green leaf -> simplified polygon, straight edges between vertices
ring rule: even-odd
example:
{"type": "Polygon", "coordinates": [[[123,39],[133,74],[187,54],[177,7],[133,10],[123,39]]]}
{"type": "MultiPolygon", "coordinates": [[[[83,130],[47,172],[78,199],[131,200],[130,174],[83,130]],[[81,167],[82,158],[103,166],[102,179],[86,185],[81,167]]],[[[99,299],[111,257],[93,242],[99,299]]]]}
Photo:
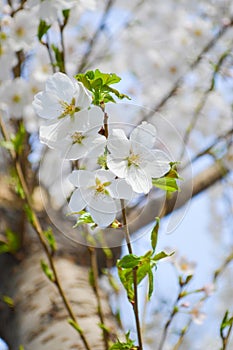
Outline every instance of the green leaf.
{"type": "Polygon", "coordinates": [[[130,254],[125,256],[120,260],[118,260],[117,265],[118,267],[125,268],[132,268],[137,267],[141,260],[141,258],[136,256],[137,255],[130,254]]]}
{"type": "Polygon", "coordinates": [[[18,131],[17,132],[14,137],[11,138],[13,143],[16,154],[20,154],[22,151],[26,135],[26,130],[23,123],[21,122],[19,125],[18,131]]]}
{"type": "Polygon", "coordinates": [[[68,322],[79,334],[83,334],[83,332],[81,328],[78,324],[78,323],[73,320],[70,318],[69,317],[68,322]]]}
{"type": "Polygon", "coordinates": [[[149,283],[149,288],[148,297],[150,297],[152,293],[153,289],[153,281],[152,270],[156,265],[155,261],[152,260],[151,256],[153,252],[150,249],[144,256],[138,257],[132,254],[127,255],[117,262],[118,274],[121,281],[127,293],[128,298],[130,302],[134,301],[134,270],[136,267],[137,281],[138,286],[144,278],[148,275],[149,283]]]}
{"type": "Polygon", "coordinates": [[[45,21],[41,20],[40,21],[37,32],[37,36],[39,40],[40,41],[41,41],[44,34],[46,34],[49,29],[50,29],[51,25],[48,25],[45,21]]]}
{"type": "Polygon", "coordinates": [[[64,21],[67,21],[69,17],[70,13],[70,9],[66,9],[62,11],[64,19],[66,20],[64,21]]]}
{"type": "Polygon", "coordinates": [[[160,224],[160,218],[158,217],[155,218],[156,222],[156,223],[152,230],[151,235],[151,244],[153,251],[154,252],[156,248],[158,239],[158,232],[160,224]]]}
{"type": "Polygon", "coordinates": [[[179,175],[176,169],[176,167],[178,163],[176,162],[170,162],[170,165],[171,167],[168,173],[163,177],[156,179],[152,179],[152,185],[163,190],[171,193],[173,192],[180,191],[180,189],[177,183],[177,180],[183,180],[179,175]]]}
{"type": "Polygon", "coordinates": [[[151,268],[148,272],[148,279],[149,283],[148,294],[148,300],[150,300],[152,294],[154,289],[154,285],[153,280],[154,280],[152,271],[151,268]]]}
{"type": "Polygon", "coordinates": [[[6,141],[2,140],[1,142],[0,140],[0,146],[4,147],[6,149],[12,151],[14,150],[14,146],[12,142],[13,141],[6,141]]]}
{"type": "Polygon", "coordinates": [[[51,47],[55,55],[55,57],[56,63],[54,65],[58,67],[61,72],[64,72],[64,67],[63,56],[63,52],[59,50],[60,49],[53,44],[51,46],[51,47]]]}
{"type": "Polygon", "coordinates": [[[179,186],[178,186],[175,178],[171,178],[166,176],[161,178],[156,179],[152,179],[152,182],[153,186],[154,186],[165,191],[169,192],[173,192],[180,191],[179,186]]]}
{"type": "Polygon", "coordinates": [[[0,240],[0,254],[5,253],[10,253],[15,254],[20,248],[20,242],[19,235],[15,233],[11,230],[7,228],[5,232],[6,240],[0,240]]]}
{"type": "Polygon", "coordinates": [[[169,254],[165,253],[167,252],[161,251],[160,253],[156,254],[152,257],[152,260],[156,262],[164,258],[166,258],[171,256],[175,253],[173,252],[169,254]]]}
{"type": "MultiPolygon", "coordinates": [[[[85,211],[80,211],[82,212],[78,212],[78,214],[81,214],[79,218],[78,217],[76,224],[72,227],[75,228],[81,225],[86,224],[91,224],[89,225],[93,228],[97,226],[96,225],[91,216],[91,214],[85,211]]],[[[75,214],[77,213],[72,213],[75,214]]]]}
{"type": "Polygon", "coordinates": [[[19,350],[24,350],[24,346],[22,345],[20,345],[19,348],[19,350]]]}
{"type": "Polygon", "coordinates": [[[49,267],[47,263],[43,260],[41,260],[41,267],[43,271],[48,278],[51,282],[55,282],[55,277],[53,272],[49,267]]]}
{"type": "Polygon", "coordinates": [[[0,254],[8,253],[9,251],[8,244],[6,242],[2,241],[0,241],[0,254]]]}
{"type": "Polygon", "coordinates": [[[110,328],[106,326],[106,325],[102,323],[98,323],[98,325],[100,328],[101,329],[105,331],[106,333],[110,334],[111,333],[110,328]]]}
{"type": "Polygon", "coordinates": [[[83,74],[83,73],[76,75],[76,79],[82,83],[88,90],[92,92],[93,96],[93,104],[100,106],[103,104],[110,102],[116,102],[112,95],[114,95],[120,99],[126,98],[130,100],[130,97],[124,94],[122,94],[117,90],[109,86],[117,83],[122,79],[114,73],[105,73],[101,72],[97,69],[94,71],[88,71],[83,74]]]}
{"type": "Polygon", "coordinates": [[[26,214],[29,224],[30,222],[34,227],[35,219],[35,215],[33,211],[29,206],[30,205],[26,204],[24,206],[24,210],[26,214]]]}
{"type": "Polygon", "coordinates": [[[50,227],[45,231],[43,232],[46,239],[50,247],[52,252],[55,252],[57,250],[57,246],[55,238],[51,227],[50,227]]]}
{"type": "Polygon", "coordinates": [[[223,319],[221,323],[220,330],[222,334],[223,330],[227,327],[230,327],[233,323],[233,315],[232,317],[228,317],[229,315],[229,311],[227,310],[224,315],[223,319]]]}
{"type": "Polygon", "coordinates": [[[137,348],[134,344],[135,341],[129,338],[130,332],[129,332],[124,336],[126,337],[125,342],[121,342],[118,338],[117,342],[110,347],[109,350],[136,350],[137,348]]]}
{"type": "Polygon", "coordinates": [[[122,284],[124,287],[127,293],[127,296],[130,302],[134,301],[134,297],[133,282],[133,270],[131,269],[123,269],[118,267],[118,274],[122,284]]]}
{"type": "Polygon", "coordinates": [[[9,306],[7,307],[14,308],[14,300],[10,297],[6,295],[3,295],[2,297],[2,301],[6,304],[9,306]]]}
{"type": "Polygon", "coordinates": [[[18,130],[16,134],[12,134],[9,141],[1,141],[0,144],[3,147],[11,151],[15,150],[16,154],[20,154],[22,151],[26,135],[26,131],[23,123],[20,123],[19,126],[18,130]]]}

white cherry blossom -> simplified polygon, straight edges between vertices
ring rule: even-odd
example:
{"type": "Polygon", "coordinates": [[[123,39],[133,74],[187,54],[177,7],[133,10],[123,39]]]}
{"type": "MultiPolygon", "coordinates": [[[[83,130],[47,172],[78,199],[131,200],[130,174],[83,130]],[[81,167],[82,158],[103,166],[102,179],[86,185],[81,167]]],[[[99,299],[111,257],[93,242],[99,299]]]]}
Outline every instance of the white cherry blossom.
{"type": "Polygon", "coordinates": [[[44,1],[38,0],[27,0],[27,5],[31,8],[36,6],[38,9],[38,14],[40,19],[44,20],[48,23],[51,23],[55,21],[59,18],[60,18],[62,10],[69,9],[78,1],[74,0],[42,0],[44,1]]]}
{"type": "Polygon", "coordinates": [[[2,102],[6,104],[7,107],[8,105],[8,110],[10,117],[21,118],[23,115],[24,108],[25,108],[29,101],[29,96],[28,85],[26,81],[20,77],[19,77],[11,81],[9,80],[2,85],[0,91],[0,98],[2,102]]]}
{"type": "Polygon", "coordinates": [[[79,212],[87,207],[87,208],[96,224],[101,227],[105,227],[111,224],[114,220],[119,209],[119,199],[131,199],[133,192],[130,186],[123,180],[119,179],[115,179],[115,175],[111,171],[101,169],[94,172],[83,170],[77,170],[73,171],[68,178],[71,183],[78,188],[72,194],[69,204],[71,211],[75,213],[79,212]]]}
{"type": "Polygon", "coordinates": [[[86,109],[74,114],[73,118],[64,118],[57,123],[46,126],[41,126],[40,131],[40,141],[46,144],[50,147],[60,150],[61,156],[67,159],[74,160],[82,158],[86,156],[93,157],[97,157],[104,153],[104,149],[106,144],[106,138],[98,133],[103,123],[103,118],[104,118],[102,110],[98,107],[95,106],[89,109],[86,109]]]}
{"type": "Polygon", "coordinates": [[[152,186],[152,178],[159,178],[169,171],[170,167],[169,162],[171,161],[165,153],[159,150],[153,149],[156,136],[156,128],[151,124],[144,122],[134,129],[131,134],[129,140],[122,129],[113,129],[108,139],[107,146],[110,153],[107,158],[107,164],[109,168],[114,174],[120,178],[125,178],[126,182],[131,185],[134,191],[138,193],[148,193],[152,186]]]}
{"type": "Polygon", "coordinates": [[[37,114],[41,117],[47,119],[60,119],[68,116],[72,117],[73,115],[81,110],[90,106],[92,99],[92,95],[85,88],[82,84],[70,78],[65,74],[58,72],[49,77],[46,83],[45,87],[45,91],[36,94],[33,102],[33,106],[37,114]]]}
{"type": "Polygon", "coordinates": [[[32,48],[36,37],[37,31],[38,22],[34,16],[33,13],[27,10],[21,10],[16,13],[11,23],[10,28],[9,38],[12,49],[16,51],[22,50],[28,50],[32,48]]]}

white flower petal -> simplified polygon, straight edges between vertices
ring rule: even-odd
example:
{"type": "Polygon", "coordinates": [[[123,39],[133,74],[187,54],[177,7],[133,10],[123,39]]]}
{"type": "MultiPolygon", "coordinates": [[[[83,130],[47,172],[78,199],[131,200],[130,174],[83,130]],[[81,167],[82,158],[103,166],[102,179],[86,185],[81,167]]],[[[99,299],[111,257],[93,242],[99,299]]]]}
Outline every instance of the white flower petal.
{"type": "Polygon", "coordinates": [[[162,176],[167,173],[170,169],[170,167],[169,163],[171,162],[171,159],[169,159],[168,155],[162,151],[158,150],[155,150],[151,151],[151,162],[148,161],[143,167],[148,174],[152,177],[154,178],[158,178],[162,176]]]}
{"type": "Polygon", "coordinates": [[[103,136],[98,134],[94,136],[93,134],[89,135],[89,131],[88,133],[83,141],[83,143],[87,148],[88,152],[87,156],[90,157],[94,157],[96,158],[104,153],[105,148],[106,144],[106,138],[103,136]]]}
{"type": "Polygon", "coordinates": [[[72,98],[73,98],[76,91],[76,89],[79,93],[79,86],[77,83],[76,87],[73,82],[66,74],[59,72],[58,72],[49,77],[46,83],[46,92],[50,92],[57,96],[61,101],[64,101],[68,103],[71,103],[72,98]]]}
{"type": "Polygon", "coordinates": [[[75,86],[77,90],[73,97],[75,98],[76,102],[76,106],[80,107],[82,109],[88,108],[90,105],[92,101],[92,93],[87,90],[86,89],[82,83],[74,81],[75,86]]]}
{"type": "Polygon", "coordinates": [[[130,200],[133,198],[134,194],[131,186],[123,179],[115,179],[108,188],[108,189],[110,193],[111,197],[119,199],[125,199],[130,200]]]}
{"type": "Polygon", "coordinates": [[[128,161],[123,159],[118,159],[113,156],[111,154],[107,156],[107,164],[110,171],[111,171],[117,176],[121,178],[125,178],[127,176],[128,166],[128,161]]]}
{"type": "Polygon", "coordinates": [[[121,158],[125,158],[129,155],[130,149],[130,143],[122,129],[113,129],[111,134],[110,134],[108,139],[107,144],[108,149],[112,155],[113,156],[116,158],[120,159],[121,158]]]}
{"type": "Polygon", "coordinates": [[[114,220],[116,216],[117,209],[114,201],[110,196],[98,195],[98,194],[93,197],[88,205],[89,210],[93,219],[97,225],[101,227],[105,227],[111,224],[114,220]]]}
{"type": "Polygon", "coordinates": [[[115,175],[110,171],[108,170],[100,169],[96,171],[96,177],[102,182],[100,183],[111,182],[114,178],[115,180],[115,175]]]}
{"type": "Polygon", "coordinates": [[[61,156],[66,159],[71,160],[76,160],[82,158],[86,156],[88,151],[87,147],[85,145],[76,143],[77,144],[71,144],[68,140],[64,140],[62,144],[61,156]]]}
{"type": "Polygon", "coordinates": [[[79,187],[86,187],[95,186],[95,176],[92,172],[84,170],[74,170],[68,177],[68,179],[74,186],[79,187]]]}
{"type": "Polygon", "coordinates": [[[148,176],[144,170],[138,167],[132,166],[131,166],[128,171],[128,175],[126,179],[127,182],[132,186],[133,190],[137,193],[143,193],[147,194],[150,190],[152,186],[152,181],[150,177],[148,177],[148,176]]]}
{"type": "Polygon", "coordinates": [[[63,109],[57,97],[57,96],[52,93],[43,92],[39,92],[39,93],[35,95],[34,100],[32,103],[34,109],[37,114],[41,117],[47,119],[52,119],[57,118],[63,113],[63,109]]]}
{"type": "Polygon", "coordinates": [[[39,137],[41,142],[47,145],[52,148],[55,148],[57,139],[57,131],[58,123],[53,124],[49,125],[41,126],[39,130],[39,137]]]}
{"type": "Polygon", "coordinates": [[[82,210],[86,207],[86,202],[82,194],[80,189],[76,189],[73,193],[70,200],[69,205],[70,208],[72,212],[78,212],[82,210]]]}
{"type": "Polygon", "coordinates": [[[143,122],[143,123],[136,127],[132,132],[130,136],[130,141],[133,143],[135,143],[143,146],[144,147],[151,149],[153,146],[155,142],[156,136],[156,131],[155,127],[151,124],[146,122],[143,122]]]}
{"type": "Polygon", "coordinates": [[[103,125],[104,119],[104,114],[100,107],[94,106],[90,108],[88,112],[89,112],[89,116],[88,114],[89,120],[89,130],[95,132],[96,132],[96,127],[99,131],[103,125]]]}

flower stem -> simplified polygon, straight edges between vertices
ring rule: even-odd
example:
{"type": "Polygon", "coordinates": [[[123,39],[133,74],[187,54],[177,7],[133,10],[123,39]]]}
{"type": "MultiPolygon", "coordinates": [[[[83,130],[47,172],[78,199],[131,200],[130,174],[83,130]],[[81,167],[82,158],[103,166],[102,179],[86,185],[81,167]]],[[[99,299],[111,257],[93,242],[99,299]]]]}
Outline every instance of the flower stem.
{"type": "MultiPolygon", "coordinates": [[[[133,275],[134,295],[134,303],[132,303],[135,319],[137,331],[138,341],[139,346],[138,348],[139,350],[143,350],[143,348],[141,330],[139,315],[138,300],[137,280],[137,268],[136,266],[133,270],[133,275]]],[[[126,212],[125,208],[125,204],[123,199],[121,199],[121,207],[123,223],[124,227],[125,237],[128,249],[129,254],[133,254],[132,246],[131,244],[129,230],[128,225],[126,212]]]]}

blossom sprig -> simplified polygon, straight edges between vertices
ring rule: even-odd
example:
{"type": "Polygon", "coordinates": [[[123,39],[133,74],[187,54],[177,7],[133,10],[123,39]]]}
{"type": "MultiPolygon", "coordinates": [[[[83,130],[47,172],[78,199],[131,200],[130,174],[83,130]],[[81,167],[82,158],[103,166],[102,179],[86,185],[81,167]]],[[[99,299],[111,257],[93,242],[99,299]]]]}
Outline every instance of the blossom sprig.
{"type": "Polygon", "coordinates": [[[156,129],[151,123],[143,122],[135,128],[134,127],[128,139],[123,129],[112,129],[108,137],[100,132],[105,124],[105,115],[103,104],[116,101],[109,97],[113,94],[120,98],[128,97],[109,87],[110,85],[119,82],[120,78],[112,73],[108,74],[95,70],[76,76],[79,81],[70,78],[64,73],[56,73],[49,77],[45,86],[45,90],[36,94],[33,103],[34,109],[39,116],[49,120],[49,124],[40,127],[40,140],[51,148],[59,150],[63,159],[76,160],[85,158],[92,158],[97,168],[101,165],[103,169],[98,169],[93,172],[86,170],[76,170],[69,177],[70,182],[77,188],[72,195],[69,205],[72,212],[79,212],[85,208],[89,211],[94,222],[101,227],[109,226],[115,220],[120,208],[120,200],[129,200],[137,194],[148,194],[152,188],[154,179],[158,179],[171,172],[171,159],[167,154],[160,150],[154,148],[156,137],[156,129]]]}

